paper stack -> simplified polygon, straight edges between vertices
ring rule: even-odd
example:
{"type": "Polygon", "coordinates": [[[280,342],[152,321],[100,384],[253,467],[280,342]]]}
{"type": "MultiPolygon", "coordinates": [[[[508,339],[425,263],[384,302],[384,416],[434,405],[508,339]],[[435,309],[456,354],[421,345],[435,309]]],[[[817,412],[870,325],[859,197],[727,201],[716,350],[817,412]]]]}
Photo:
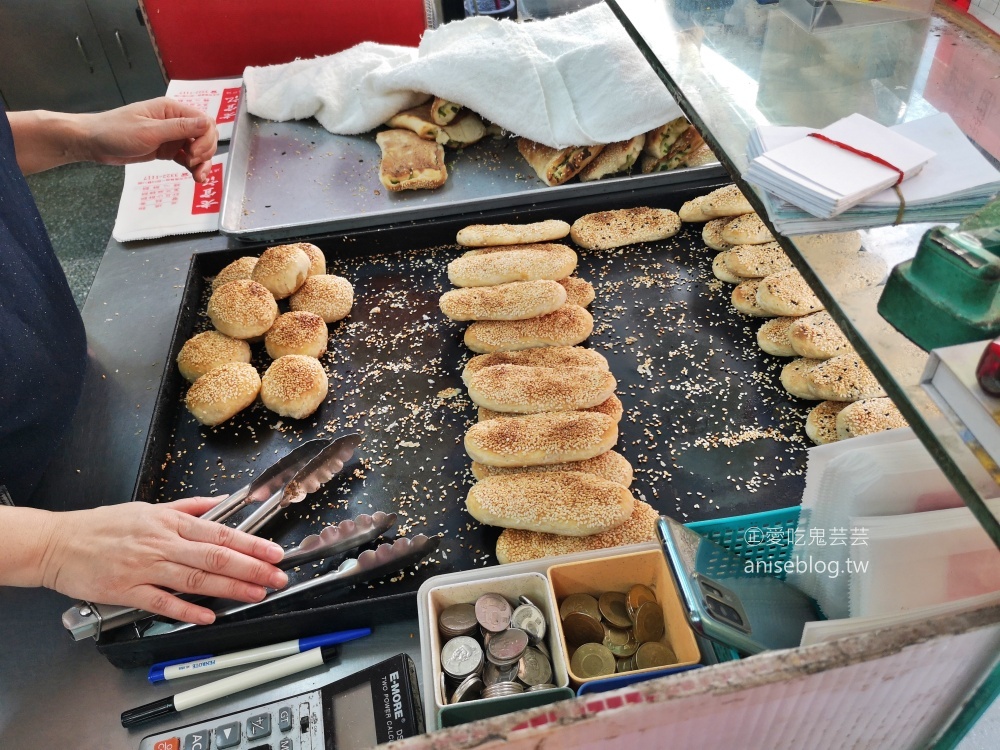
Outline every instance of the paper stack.
{"type": "Polygon", "coordinates": [[[209,175],[203,183],[196,183],[187,169],[171,161],[157,160],[127,165],[122,196],[112,235],[116,241],[122,242],[204,232],[218,231],[227,154],[215,154],[209,175]]]}
{"type": "MultiPolygon", "coordinates": [[[[765,154],[802,141],[815,141],[831,151],[841,151],[859,165],[868,160],[806,136],[812,129],[799,127],[759,126],[751,135],[747,152],[752,165],[745,176],[747,180],[764,188],[761,196],[771,220],[777,229],[787,235],[840,232],[893,224],[899,219],[902,223],[941,222],[957,221],[984,204],[1000,190],[1000,174],[975,147],[946,113],[897,125],[887,129],[936,154],[918,172],[897,186],[905,202],[900,218],[900,196],[889,186],[831,218],[818,218],[813,211],[794,204],[788,197],[775,195],[754,169],[755,160],[765,154]]],[[[889,178],[890,186],[899,174],[879,166],[889,178]]],[[[834,200],[827,195],[824,207],[834,200]]]]}
{"type": "Polygon", "coordinates": [[[242,78],[203,80],[192,81],[173,79],[168,85],[166,96],[193,107],[203,112],[214,120],[217,128],[219,141],[228,141],[231,137],[238,109],[242,86],[242,78]]]}
{"type": "Polygon", "coordinates": [[[778,147],[771,147],[752,160],[746,178],[764,189],[820,218],[831,218],[882,190],[901,183],[917,174],[935,155],[933,151],[859,114],[854,114],[818,131],[808,131],[805,135],[778,147]]]}
{"type": "MultiPolygon", "coordinates": [[[[976,374],[978,363],[990,341],[979,341],[934,349],[930,354],[921,379],[922,387],[957,429],[959,436],[977,457],[984,451],[990,458],[981,462],[990,471],[989,464],[1000,465],[1000,399],[985,392],[978,383],[976,374]]],[[[1000,471],[994,477],[1000,484],[1000,471]]]]}
{"type": "MultiPolygon", "coordinates": [[[[1000,591],[1000,554],[929,453],[908,427],[810,448],[803,502],[788,581],[815,599],[829,619],[893,615],[925,607],[1000,591]]],[[[996,482],[970,457],[964,470],[981,497],[997,493],[996,482]]],[[[985,501],[993,513],[1000,513],[1000,498],[985,501]]]]}

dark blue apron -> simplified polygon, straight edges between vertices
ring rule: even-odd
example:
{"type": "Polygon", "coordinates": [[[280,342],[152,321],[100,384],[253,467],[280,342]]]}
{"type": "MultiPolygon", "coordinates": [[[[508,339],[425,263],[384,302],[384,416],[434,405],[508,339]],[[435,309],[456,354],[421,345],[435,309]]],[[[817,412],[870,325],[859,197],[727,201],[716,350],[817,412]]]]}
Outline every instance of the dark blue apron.
{"type": "Polygon", "coordinates": [[[17,164],[7,113],[0,106],[0,485],[5,485],[14,504],[25,505],[38,483],[57,444],[68,427],[80,397],[86,362],[86,341],[83,323],[30,191],[17,164]]]}

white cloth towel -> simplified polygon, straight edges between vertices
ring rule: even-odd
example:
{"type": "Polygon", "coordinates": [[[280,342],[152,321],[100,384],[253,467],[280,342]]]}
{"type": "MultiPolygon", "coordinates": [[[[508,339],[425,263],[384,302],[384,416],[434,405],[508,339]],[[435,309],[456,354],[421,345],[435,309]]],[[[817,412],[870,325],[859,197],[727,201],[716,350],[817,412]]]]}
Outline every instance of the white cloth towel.
{"type": "Polygon", "coordinates": [[[260,68],[247,68],[244,75],[251,114],[277,121],[314,117],[328,130],[337,134],[355,134],[372,130],[401,110],[416,106],[433,94],[461,104],[508,131],[556,148],[623,141],[682,115],[679,108],[608,7],[602,3],[571,14],[544,21],[525,23],[476,17],[450,23],[426,33],[417,49],[365,43],[331,56],[260,68]]]}

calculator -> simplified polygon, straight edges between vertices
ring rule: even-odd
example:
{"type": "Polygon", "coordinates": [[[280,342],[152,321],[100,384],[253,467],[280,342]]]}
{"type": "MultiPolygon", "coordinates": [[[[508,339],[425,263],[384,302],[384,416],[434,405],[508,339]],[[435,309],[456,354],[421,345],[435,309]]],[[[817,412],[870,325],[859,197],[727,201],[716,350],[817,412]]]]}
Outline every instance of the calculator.
{"type": "Polygon", "coordinates": [[[424,725],[415,666],[408,654],[398,655],[320,688],[145,737],[139,745],[139,750],[357,750],[423,733],[424,725]]]}

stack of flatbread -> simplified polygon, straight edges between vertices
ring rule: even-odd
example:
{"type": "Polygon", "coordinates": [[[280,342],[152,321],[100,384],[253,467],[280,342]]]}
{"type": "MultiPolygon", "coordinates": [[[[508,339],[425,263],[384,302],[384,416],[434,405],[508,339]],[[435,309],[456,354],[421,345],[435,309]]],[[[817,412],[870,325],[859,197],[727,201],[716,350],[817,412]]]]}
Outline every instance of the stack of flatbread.
{"type": "Polygon", "coordinates": [[[376,140],[382,152],[379,177],[383,185],[390,191],[438,188],[446,182],[447,176],[443,146],[458,148],[477,142],[491,132],[479,116],[455,103],[439,98],[432,98],[420,106],[398,113],[386,123],[388,129],[377,133],[376,140]]]}
{"type": "MultiPolygon", "coordinates": [[[[714,275],[723,282],[735,284],[731,299],[735,309],[744,315],[771,318],[758,330],[757,341],[762,350],[777,357],[796,357],[782,369],[781,382],[787,393],[798,398],[823,402],[810,411],[805,422],[805,432],[817,445],[907,425],[904,419],[816,295],[735,185],[730,185],[685,203],[678,214],[684,222],[705,222],[702,237],[707,247],[717,252],[712,265],[714,275]]],[[[824,282],[842,292],[875,286],[883,279],[887,269],[882,259],[862,250],[860,234],[850,233],[798,236],[795,243],[812,257],[821,257],[830,272],[824,282]]]]}
{"type": "MultiPolygon", "coordinates": [[[[606,176],[630,171],[641,158],[642,173],[669,170],[684,166],[700,166],[718,161],[695,128],[682,116],[649,132],[618,143],[569,147],[561,149],[552,148],[522,137],[518,139],[518,150],[541,181],[550,186],[562,185],[577,176],[582,181],[594,181],[606,176]]],[[[447,180],[444,146],[462,148],[477,142],[488,135],[500,135],[502,131],[486,123],[475,113],[454,102],[433,97],[423,104],[399,113],[386,122],[387,129],[378,133],[376,139],[381,149],[380,180],[388,190],[433,189],[442,186],[447,180]]]]}
{"type": "Polygon", "coordinates": [[[586,309],[596,297],[592,284],[574,275],[578,254],[562,241],[571,233],[578,246],[595,249],[618,246],[627,242],[671,236],[680,229],[680,221],[670,210],[642,208],[587,215],[573,224],[553,220],[524,225],[475,225],[460,230],[457,243],[470,249],[448,265],[448,276],[456,288],[441,295],[440,310],[453,321],[471,321],[463,340],[477,354],[466,363],[462,377],[478,410],[478,422],[466,433],[465,444],[477,482],[468,493],[467,510],[480,522],[505,528],[497,541],[497,558],[502,563],[653,540],[657,512],[631,494],[632,466],[614,447],[623,410],[607,360],[597,352],[580,346],[593,331],[593,319],[586,309]]]}
{"type": "Polygon", "coordinates": [[[644,134],[640,134],[629,140],[604,145],[571,147],[562,149],[555,149],[524,138],[519,138],[518,149],[539,178],[548,186],[561,185],[578,176],[581,182],[597,180],[610,175],[629,172],[640,159],[643,174],[674,169],[683,166],[700,166],[718,161],[695,128],[685,118],[680,117],[644,134]]]}

